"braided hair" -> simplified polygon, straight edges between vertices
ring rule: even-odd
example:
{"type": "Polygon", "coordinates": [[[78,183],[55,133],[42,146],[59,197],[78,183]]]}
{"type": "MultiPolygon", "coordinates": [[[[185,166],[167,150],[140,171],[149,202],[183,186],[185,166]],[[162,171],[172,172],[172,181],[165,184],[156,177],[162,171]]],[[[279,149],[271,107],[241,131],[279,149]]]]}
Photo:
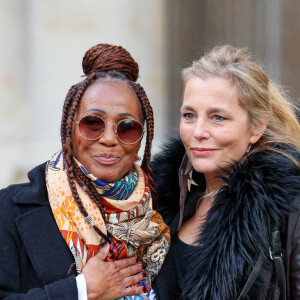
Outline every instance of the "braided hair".
{"type": "MultiPolygon", "coordinates": [[[[64,161],[69,185],[74,199],[82,215],[86,218],[88,214],[83,205],[77,190],[75,182],[77,182],[95,203],[102,212],[103,208],[98,194],[92,182],[86,177],[81,169],[75,161],[72,152],[72,141],[71,137],[72,133],[72,122],[81,100],[83,93],[96,81],[110,79],[125,81],[135,92],[140,102],[143,118],[147,125],[146,136],[146,141],[143,158],[141,166],[148,177],[150,190],[152,195],[153,207],[156,208],[156,193],[154,185],[153,175],[150,163],[151,155],[151,149],[154,132],[154,126],[153,111],[148,98],[143,88],[136,81],[138,77],[139,71],[138,65],[131,56],[130,53],[120,46],[116,46],[107,44],[98,44],[87,51],[83,58],[82,64],[83,70],[86,76],[85,80],[71,87],[68,92],[63,107],[61,123],[61,139],[64,161]]],[[[103,238],[108,241],[108,239],[96,225],[93,225],[95,231],[103,238]]]]}

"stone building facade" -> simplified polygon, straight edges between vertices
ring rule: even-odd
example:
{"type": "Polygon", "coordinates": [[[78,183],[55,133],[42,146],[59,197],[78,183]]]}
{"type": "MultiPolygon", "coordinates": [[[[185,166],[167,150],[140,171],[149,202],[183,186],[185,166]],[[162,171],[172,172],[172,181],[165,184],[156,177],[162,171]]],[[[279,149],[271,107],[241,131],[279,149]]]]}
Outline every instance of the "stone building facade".
{"type": "Polygon", "coordinates": [[[140,64],[140,82],[145,89],[154,107],[155,125],[155,136],[153,152],[156,153],[167,137],[178,133],[179,118],[179,109],[182,97],[181,70],[203,54],[205,50],[221,43],[229,43],[237,47],[249,47],[263,63],[271,78],[289,88],[297,103],[300,92],[300,18],[300,0],[294,0],[139,0],[50,0],[1,0],[0,19],[0,101],[1,107],[0,130],[0,188],[8,184],[26,180],[26,172],[36,165],[45,161],[60,148],[59,130],[62,106],[66,93],[71,85],[81,80],[81,61],[86,49],[98,43],[105,42],[124,46],[140,64]]]}

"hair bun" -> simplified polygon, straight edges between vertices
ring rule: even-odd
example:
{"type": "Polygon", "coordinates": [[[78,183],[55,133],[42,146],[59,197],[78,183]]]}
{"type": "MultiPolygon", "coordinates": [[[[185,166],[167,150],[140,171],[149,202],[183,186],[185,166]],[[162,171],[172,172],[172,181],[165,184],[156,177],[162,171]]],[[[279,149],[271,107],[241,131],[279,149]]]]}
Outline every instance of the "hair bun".
{"type": "Polygon", "coordinates": [[[99,44],[89,49],[85,54],[82,62],[83,72],[87,75],[93,72],[102,72],[115,71],[119,72],[124,75],[130,80],[135,82],[138,77],[139,69],[138,65],[127,50],[120,46],[116,46],[108,44],[99,44]]]}

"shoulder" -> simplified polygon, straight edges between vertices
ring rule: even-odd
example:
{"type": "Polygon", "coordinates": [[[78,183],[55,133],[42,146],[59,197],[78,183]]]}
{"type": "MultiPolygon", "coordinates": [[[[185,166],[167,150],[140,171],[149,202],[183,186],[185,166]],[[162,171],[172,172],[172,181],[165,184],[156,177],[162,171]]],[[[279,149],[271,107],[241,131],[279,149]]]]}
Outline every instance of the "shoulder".
{"type": "Polygon", "coordinates": [[[155,155],[151,164],[153,172],[154,178],[155,186],[157,193],[158,209],[167,223],[170,221],[179,210],[179,195],[180,191],[179,186],[179,178],[178,174],[179,170],[185,151],[182,141],[178,138],[172,138],[164,145],[159,153],[155,155]]]}
{"type": "Polygon", "coordinates": [[[254,201],[260,208],[264,210],[271,219],[276,220],[287,217],[292,212],[296,210],[300,207],[299,195],[300,191],[300,168],[296,163],[298,160],[298,153],[294,151],[287,145],[280,145],[280,148],[273,150],[262,149],[253,153],[247,157],[243,163],[235,163],[233,166],[234,171],[228,173],[226,177],[224,177],[225,185],[223,189],[222,198],[226,201],[232,201],[234,198],[237,203],[242,203],[244,209],[249,209],[250,212],[254,201]],[[282,153],[276,151],[278,150],[282,151],[282,153]],[[289,156],[283,155],[288,154],[289,156]]]}
{"type": "Polygon", "coordinates": [[[30,203],[32,195],[37,194],[45,194],[46,189],[45,178],[45,172],[46,162],[32,169],[28,174],[29,181],[25,183],[13,184],[5,188],[0,190],[0,215],[5,214],[12,209],[15,203],[19,203],[19,200],[25,202],[22,204],[26,204],[26,199],[28,199],[28,204],[30,203]]]}
{"type": "Polygon", "coordinates": [[[45,181],[45,169],[46,163],[38,166],[28,173],[29,182],[20,184],[14,184],[0,190],[0,240],[5,242],[7,246],[6,248],[1,250],[10,249],[13,254],[14,252],[14,245],[20,245],[20,237],[17,229],[16,220],[24,214],[34,209],[40,205],[45,205],[49,203],[45,181]]]}
{"type": "Polygon", "coordinates": [[[162,168],[168,172],[169,167],[170,168],[179,167],[181,163],[183,157],[185,153],[185,149],[180,137],[175,137],[177,138],[171,138],[161,147],[161,151],[155,155],[152,161],[152,165],[154,169],[155,168],[160,167],[162,163],[163,164],[162,168]]]}
{"type": "Polygon", "coordinates": [[[262,186],[267,190],[271,188],[281,194],[286,193],[290,195],[296,200],[297,196],[300,191],[300,169],[298,164],[300,161],[300,153],[290,146],[285,144],[279,144],[274,147],[274,149],[262,149],[250,155],[235,174],[236,176],[240,176],[241,174],[245,174],[249,180],[263,184],[262,186]]]}

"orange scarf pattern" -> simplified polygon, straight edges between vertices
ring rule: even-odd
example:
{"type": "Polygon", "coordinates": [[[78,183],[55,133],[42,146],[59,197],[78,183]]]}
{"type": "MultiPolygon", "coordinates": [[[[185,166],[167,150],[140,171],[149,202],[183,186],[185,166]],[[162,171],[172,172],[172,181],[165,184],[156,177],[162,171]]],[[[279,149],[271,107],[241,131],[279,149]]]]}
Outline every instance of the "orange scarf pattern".
{"type": "MultiPolygon", "coordinates": [[[[56,222],[59,229],[75,259],[76,267],[77,272],[80,274],[84,266],[89,259],[96,254],[99,249],[99,245],[103,242],[101,238],[94,230],[90,224],[95,223],[103,233],[111,237],[112,241],[110,245],[110,253],[107,259],[113,261],[124,257],[137,256],[146,266],[147,280],[149,284],[157,274],[169,249],[170,237],[169,227],[164,223],[159,213],[152,209],[152,201],[147,177],[143,170],[136,164],[133,165],[138,174],[138,180],[135,188],[127,200],[117,200],[102,196],[101,191],[96,185],[104,210],[103,216],[93,201],[81,187],[77,182],[76,188],[89,217],[85,219],[79,210],[76,203],[73,198],[68,182],[61,151],[53,156],[47,165],[46,172],[46,181],[50,205],[56,222]]],[[[87,175],[93,182],[96,178],[92,174],[87,175]]]]}

